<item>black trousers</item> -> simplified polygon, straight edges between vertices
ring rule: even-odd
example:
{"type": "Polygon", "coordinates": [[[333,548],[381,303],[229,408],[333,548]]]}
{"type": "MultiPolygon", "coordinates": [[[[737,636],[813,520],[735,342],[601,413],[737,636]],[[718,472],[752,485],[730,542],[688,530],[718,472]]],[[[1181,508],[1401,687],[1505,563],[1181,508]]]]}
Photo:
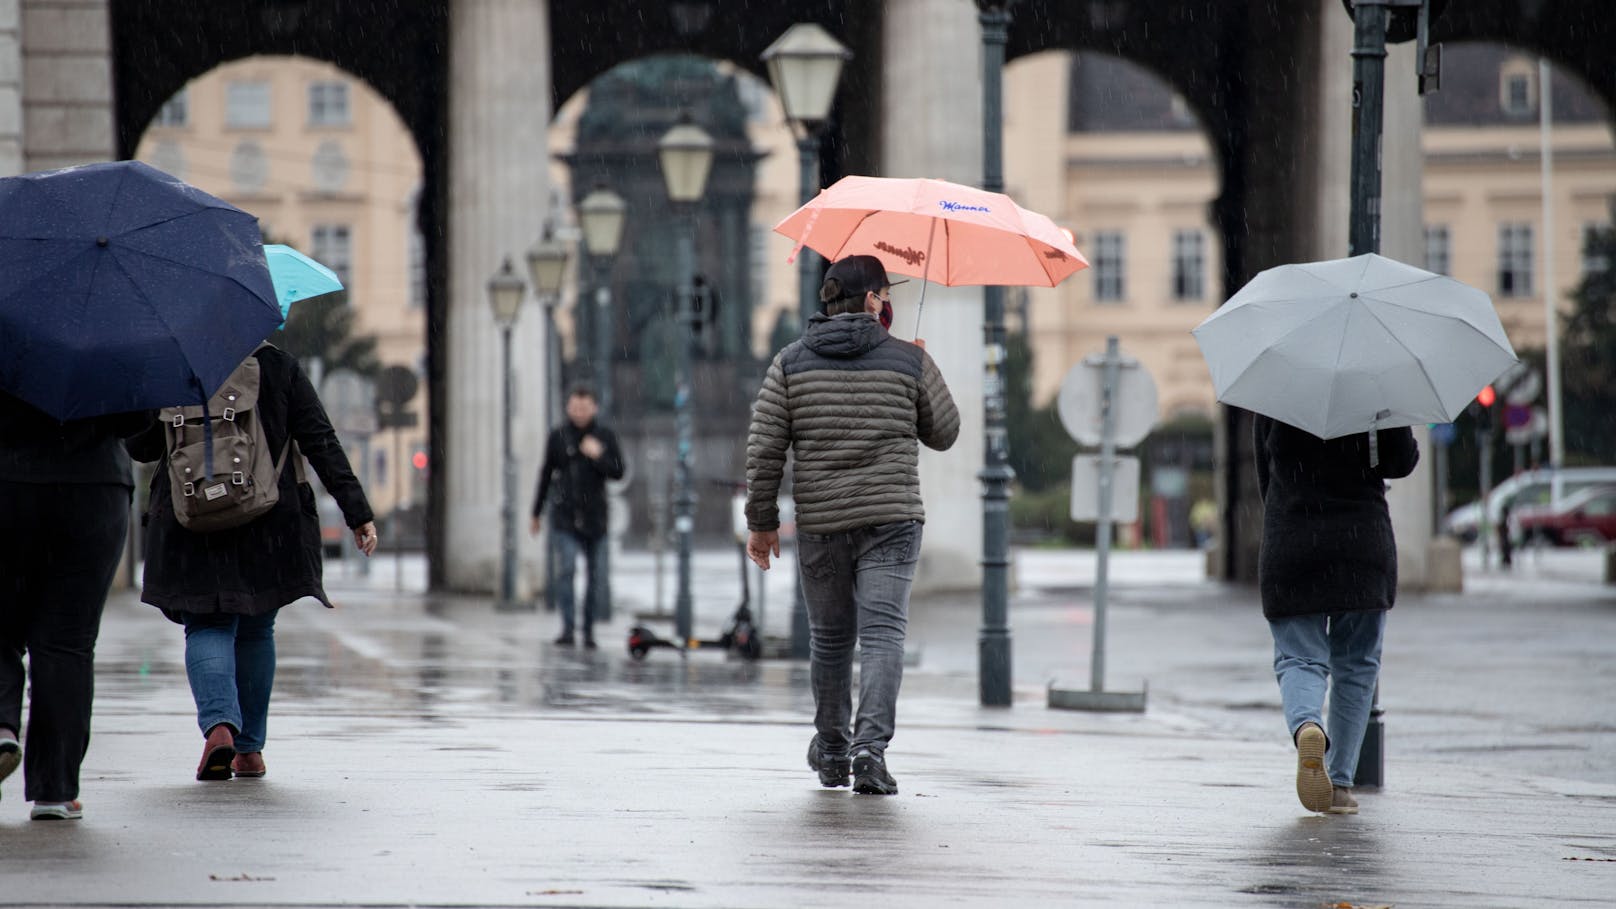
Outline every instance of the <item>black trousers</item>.
{"type": "Polygon", "coordinates": [[[129,517],[130,488],[109,484],[40,484],[0,481],[0,725],[20,732],[25,678],[22,657],[27,652],[32,680],[28,726],[24,740],[25,798],[30,801],[68,801],[78,797],[80,767],[89,743],[94,683],[94,651],[106,597],[124,546],[129,517]]]}

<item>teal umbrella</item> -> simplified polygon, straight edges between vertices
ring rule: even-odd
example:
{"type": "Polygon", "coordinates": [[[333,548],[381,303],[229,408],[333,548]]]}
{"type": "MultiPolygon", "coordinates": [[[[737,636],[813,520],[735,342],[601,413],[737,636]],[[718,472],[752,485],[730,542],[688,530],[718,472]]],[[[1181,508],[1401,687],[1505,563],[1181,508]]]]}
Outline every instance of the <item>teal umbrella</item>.
{"type": "Polygon", "coordinates": [[[341,290],[343,285],[337,275],[329,268],[288,246],[279,244],[265,244],[263,248],[270,275],[283,318],[287,315],[293,302],[341,290]]]}

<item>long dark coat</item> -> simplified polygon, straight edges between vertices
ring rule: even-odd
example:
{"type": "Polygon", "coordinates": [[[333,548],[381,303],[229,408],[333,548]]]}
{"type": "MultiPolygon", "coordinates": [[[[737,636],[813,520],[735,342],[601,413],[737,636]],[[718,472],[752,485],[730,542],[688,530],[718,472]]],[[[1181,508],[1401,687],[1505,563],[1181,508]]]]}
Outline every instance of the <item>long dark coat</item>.
{"type": "Polygon", "coordinates": [[[608,530],[608,499],[605,481],[621,479],[626,469],[616,434],[594,421],[581,429],[568,420],[552,430],[548,437],[532,511],[534,517],[541,517],[548,501],[553,529],[567,531],[586,539],[598,539],[608,530]],[[605,448],[599,459],[592,459],[582,453],[580,448],[583,438],[593,435],[605,448]]]}
{"type": "Polygon", "coordinates": [[[1258,414],[1254,423],[1256,467],[1264,506],[1264,525],[1259,561],[1259,580],[1264,616],[1270,619],[1391,608],[1395,600],[1397,572],[1395,540],[1385,497],[1384,480],[1408,476],[1418,462],[1418,447],[1409,428],[1382,430],[1378,432],[1379,466],[1370,467],[1368,433],[1327,440],[1258,414]]]}
{"type": "MultiPolygon", "coordinates": [[[[270,511],[242,527],[203,533],[191,532],[180,525],[173,511],[164,428],[157,422],[127,444],[132,457],[142,461],[160,461],[152,483],[146,523],[143,601],[160,608],[177,622],[182,614],[226,613],[261,616],[302,597],[313,597],[331,607],[322,585],[322,553],[314,491],[308,483],[298,483],[292,456],[288,457],[279,479],[280,499],[270,511]]],[[[373,513],[317,395],[294,356],[267,345],[256,352],[262,374],[258,413],[270,452],[278,456],[289,433],[327,491],[335,498],[349,527],[357,528],[374,519],[373,513]]]]}

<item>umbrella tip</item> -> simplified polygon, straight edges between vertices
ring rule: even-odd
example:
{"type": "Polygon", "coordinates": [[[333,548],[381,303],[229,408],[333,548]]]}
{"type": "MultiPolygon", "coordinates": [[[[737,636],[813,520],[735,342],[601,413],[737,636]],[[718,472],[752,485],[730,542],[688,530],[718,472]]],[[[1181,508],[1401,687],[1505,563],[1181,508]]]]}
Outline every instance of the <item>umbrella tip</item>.
{"type": "Polygon", "coordinates": [[[1349,297],[1352,298],[1356,298],[1359,296],[1357,292],[1350,292],[1349,297]]]}
{"type": "Polygon", "coordinates": [[[102,236],[97,238],[96,243],[98,247],[104,248],[108,246],[109,242],[107,237],[102,236]]]}

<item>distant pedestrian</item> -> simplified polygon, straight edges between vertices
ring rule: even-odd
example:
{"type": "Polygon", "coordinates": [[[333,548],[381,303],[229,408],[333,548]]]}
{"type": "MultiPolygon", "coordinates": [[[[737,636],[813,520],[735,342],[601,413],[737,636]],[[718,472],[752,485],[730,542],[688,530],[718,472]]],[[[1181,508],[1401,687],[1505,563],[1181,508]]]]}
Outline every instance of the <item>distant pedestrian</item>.
{"type": "Polygon", "coordinates": [[[1256,467],[1265,512],[1258,573],[1262,604],[1274,641],[1274,665],[1288,728],[1297,750],[1296,790],[1302,805],[1310,811],[1354,815],[1359,809],[1351,791],[1378,679],[1386,613],[1394,605],[1397,583],[1396,545],[1385,495],[1385,481],[1410,475],[1418,461],[1418,449],[1410,428],[1380,430],[1377,436],[1378,462],[1372,465],[1368,433],[1327,440],[1258,414],[1254,426],[1256,467]],[[1327,690],[1330,707],[1328,721],[1323,717],[1327,690]]]}
{"type": "Polygon", "coordinates": [[[779,551],[777,498],[788,450],[793,452],[799,568],[811,626],[811,681],[816,707],[815,732],[806,759],[824,787],[852,786],[856,792],[891,795],[899,790],[885,763],[885,752],[895,731],[896,701],[901,682],[909,596],[918,560],[924,517],[918,474],[918,444],[945,451],[955,442],[961,421],[944,379],[922,345],[893,338],[881,322],[882,310],[890,311],[890,282],[879,258],[852,255],[831,265],[820,290],[823,312],[812,317],[802,338],[788,345],[773,358],[755,402],[747,446],[748,556],[765,571],[779,551]],[[860,647],[861,665],[857,717],[852,724],[852,663],[855,644],[860,647]]]}
{"type": "Polygon", "coordinates": [[[578,556],[585,557],[587,578],[582,620],[583,644],[588,650],[597,648],[592,624],[603,612],[607,586],[608,506],[605,481],[621,479],[626,468],[615,432],[597,422],[599,407],[592,387],[580,383],[571,388],[565,407],[567,420],[549,433],[533,506],[530,529],[534,536],[540,533],[545,506],[549,504],[556,558],[556,574],[549,595],[564,624],[554,644],[569,647],[576,643],[574,580],[578,556]]]}
{"type": "MultiPolygon", "coordinates": [[[[188,529],[177,514],[170,451],[172,423],[160,419],[128,444],[131,454],[140,461],[157,461],[148,507],[142,599],[184,627],[186,669],[205,743],[197,780],[264,777],[268,716],[276,664],[273,628],[280,608],[307,596],[333,607],[323,587],[322,549],[314,490],[300,475],[299,454],[305,458],[339,506],[361,552],[368,557],[379,544],[372,510],[313,386],[293,356],[267,343],[255,351],[257,390],[253,416],[278,467],[273,475],[279,497],[269,510],[239,526],[210,530],[188,529]]],[[[185,432],[201,436],[202,411],[197,405],[185,432]]],[[[214,428],[214,464],[223,461],[221,433],[214,428]]],[[[209,406],[215,424],[220,422],[219,394],[209,406]]],[[[195,493],[207,497],[215,491],[200,478],[195,493]]]]}
{"type": "Polygon", "coordinates": [[[94,682],[94,652],[106,598],[126,542],[133,483],[131,465],[120,438],[136,433],[153,418],[149,411],[61,422],[6,393],[0,391],[0,782],[25,763],[25,799],[33,802],[32,819],[80,819],[79,771],[89,746],[94,682]],[[20,744],[24,688],[29,691],[28,732],[20,744]],[[25,675],[22,656],[27,653],[29,669],[25,675]]]}

